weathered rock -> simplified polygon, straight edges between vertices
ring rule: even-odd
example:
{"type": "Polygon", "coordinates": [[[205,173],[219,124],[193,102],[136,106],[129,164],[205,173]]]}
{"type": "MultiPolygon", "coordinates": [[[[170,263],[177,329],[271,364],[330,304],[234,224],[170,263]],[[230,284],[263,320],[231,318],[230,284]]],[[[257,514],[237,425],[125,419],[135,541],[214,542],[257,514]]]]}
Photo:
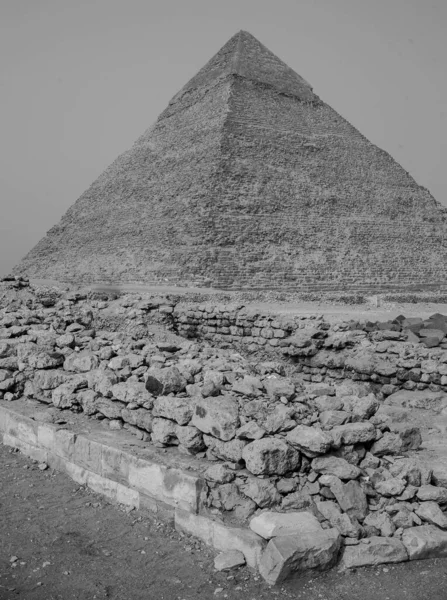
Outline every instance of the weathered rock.
{"type": "MultiPolygon", "coordinates": [[[[112,391],[113,397],[123,402],[128,403],[134,402],[139,405],[149,402],[152,406],[154,400],[152,395],[147,390],[144,383],[136,381],[128,381],[119,383],[112,386],[112,391]]],[[[154,416],[160,416],[159,414],[154,416]]]]}
{"type": "Polygon", "coordinates": [[[98,393],[91,389],[84,390],[80,390],[77,394],[77,400],[79,404],[82,408],[84,413],[89,416],[93,415],[97,413],[96,401],[100,396],[98,393]]]}
{"type": "Polygon", "coordinates": [[[261,508],[267,508],[279,504],[281,500],[281,497],[273,484],[268,480],[263,480],[256,478],[249,478],[246,483],[240,487],[242,493],[251,499],[261,508]]]}
{"type": "Polygon", "coordinates": [[[238,429],[236,432],[236,437],[241,438],[239,439],[254,440],[261,439],[266,434],[265,430],[256,423],[256,421],[249,421],[238,429]]]}
{"type": "Polygon", "coordinates": [[[203,438],[206,446],[212,451],[214,455],[223,460],[227,460],[236,463],[242,462],[243,451],[247,443],[245,440],[236,439],[226,442],[220,440],[212,436],[204,435],[203,438]]]}
{"type": "Polygon", "coordinates": [[[385,432],[382,437],[373,444],[370,450],[372,454],[379,456],[392,455],[401,453],[403,449],[403,443],[401,438],[398,434],[389,432],[385,432]]]}
{"type": "Polygon", "coordinates": [[[388,514],[378,511],[368,514],[364,520],[363,525],[373,527],[380,531],[381,536],[386,537],[392,536],[396,529],[395,525],[388,514]]]}
{"type": "Polygon", "coordinates": [[[111,398],[113,395],[112,391],[113,387],[118,381],[117,375],[110,369],[99,369],[95,369],[85,374],[87,378],[89,387],[93,389],[104,397],[111,398]]]}
{"type": "Polygon", "coordinates": [[[131,425],[136,426],[149,432],[153,431],[152,430],[152,425],[154,417],[152,416],[151,412],[142,408],[133,410],[123,409],[121,411],[121,418],[127,423],[131,425]]]}
{"type": "Polygon", "coordinates": [[[67,356],[63,364],[64,370],[73,372],[84,373],[96,369],[99,365],[99,360],[97,356],[91,352],[87,351],[82,351],[78,353],[74,352],[67,356]]]}
{"type": "Polygon", "coordinates": [[[209,467],[205,472],[203,476],[206,480],[211,481],[218,483],[229,483],[233,481],[236,473],[223,464],[216,464],[209,467]]]}
{"type": "Polygon", "coordinates": [[[68,333],[58,337],[56,340],[56,345],[59,347],[65,347],[74,348],[75,344],[75,338],[72,334],[68,333]]]}
{"type": "Polygon", "coordinates": [[[242,497],[237,486],[232,483],[227,483],[214,488],[211,492],[211,496],[213,500],[213,505],[226,511],[234,511],[234,516],[244,521],[253,515],[256,509],[256,504],[250,499],[242,497]]]}
{"type": "Polygon", "coordinates": [[[328,429],[345,424],[349,419],[349,413],[344,411],[327,410],[327,411],[320,412],[319,417],[322,428],[328,429]]]}
{"type": "Polygon", "coordinates": [[[447,515],[442,511],[437,503],[433,501],[428,501],[426,502],[421,502],[418,508],[415,509],[415,512],[422,520],[439,527],[442,529],[447,529],[447,515]]]}
{"type": "Polygon", "coordinates": [[[300,512],[278,513],[269,511],[265,511],[251,519],[249,526],[251,530],[267,540],[276,537],[287,535],[300,535],[304,533],[316,533],[321,532],[322,528],[317,518],[311,512],[300,512]]]}
{"type": "MultiPolygon", "coordinates": [[[[39,353],[30,355],[28,358],[28,362],[29,366],[35,369],[54,369],[64,364],[64,355],[58,352],[46,353],[48,352],[39,352],[39,353]]],[[[16,370],[18,365],[16,358],[10,357],[7,359],[3,359],[0,363],[0,367],[9,369],[16,370]]]]}
{"type": "Polygon", "coordinates": [[[264,381],[264,386],[267,393],[272,399],[278,399],[282,397],[289,399],[293,398],[295,394],[295,386],[290,380],[276,376],[268,376],[264,381]]]}
{"type": "Polygon", "coordinates": [[[191,420],[195,407],[195,403],[189,398],[184,398],[172,396],[158,396],[154,402],[153,411],[153,415],[156,417],[163,417],[174,421],[180,425],[187,425],[191,420]]]}
{"type": "Polygon", "coordinates": [[[99,397],[95,402],[95,406],[98,412],[99,412],[109,419],[117,419],[121,418],[121,407],[122,405],[118,402],[114,402],[111,400],[103,397],[99,397]]]}
{"type": "Polygon", "coordinates": [[[323,456],[315,458],[312,462],[312,469],[316,472],[325,475],[334,475],[343,480],[356,479],[361,473],[360,469],[344,460],[345,459],[332,456],[323,456]]]}
{"type": "Polygon", "coordinates": [[[176,430],[176,434],[180,444],[185,448],[193,452],[199,452],[205,448],[202,432],[196,428],[192,426],[187,425],[185,426],[177,425],[176,430]]]}
{"type": "Polygon", "coordinates": [[[296,426],[296,422],[292,418],[295,412],[294,408],[289,406],[285,406],[281,404],[275,407],[265,420],[263,426],[267,433],[272,434],[282,431],[288,431],[292,429],[296,426]]]}
{"type": "MultiPolygon", "coordinates": [[[[166,419],[154,417],[152,423],[152,440],[160,444],[169,445],[177,445],[178,441],[176,433],[176,424],[172,421],[166,419]]],[[[128,411],[132,413],[135,411],[128,411]]]]}
{"type": "Polygon", "coordinates": [[[318,501],[316,504],[317,509],[325,519],[329,521],[331,525],[339,531],[341,535],[354,538],[358,538],[360,534],[360,527],[355,519],[352,520],[347,514],[341,512],[340,508],[335,502],[329,501],[318,501]]]}
{"type": "Polygon", "coordinates": [[[214,563],[214,568],[218,571],[228,571],[237,568],[237,567],[245,565],[246,561],[243,553],[237,550],[229,550],[221,553],[215,558],[214,563]]]}
{"type": "Polygon", "coordinates": [[[336,528],[318,531],[308,532],[297,535],[292,535],[277,537],[270,540],[260,560],[259,571],[268,584],[277,584],[294,575],[310,569],[327,569],[334,565],[337,559],[341,543],[341,537],[336,528]]]}
{"type": "Polygon", "coordinates": [[[54,389],[65,382],[71,377],[67,372],[60,370],[39,370],[35,372],[33,381],[35,386],[36,390],[49,390],[54,389]]]}
{"type": "Polygon", "coordinates": [[[331,445],[332,439],[331,437],[321,430],[315,428],[302,425],[299,425],[287,434],[286,438],[288,442],[308,457],[315,457],[319,455],[324,454],[328,451],[331,445]]]}
{"type": "Polygon", "coordinates": [[[55,407],[63,409],[70,408],[79,403],[78,402],[76,391],[84,387],[87,387],[87,381],[85,377],[81,376],[75,376],[59,386],[52,391],[52,402],[55,407]]]}
{"type": "Polygon", "coordinates": [[[431,485],[423,485],[418,489],[417,494],[417,498],[422,501],[434,501],[440,504],[444,504],[447,503],[447,488],[440,487],[431,485]]]}
{"type": "Polygon", "coordinates": [[[415,408],[438,411],[447,406],[447,394],[443,391],[434,392],[428,389],[424,390],[411,391],[401,390],[387,397],[385,404],[410,408],[415,408]]]}
{"type": "Polygon", "coordinates": [[[369,543],[345,547],[343,554],[341,564],[343,568],[350,568],[382,564],[402,562],[408,560],[408,555],[404,544],[396,538],[373,537],[369,537],[369,543]]]}
{"type": "Polygon", "coordinates": [[[249,375],[245,375],[243,379],[237,380],[232,384],[232,391],[238,394],[250,397],[256,397],[260,395],[263,388],[264,387],[261,381],[257,378],[249,375]]]}
{"type": "Polygon", "coordinates": [[[197,398],[195,409],[192,419],[192,424],[204,433],[209,434],[223,441],[228,441],[234,438],[239,425],[239,410],[237,402],[230,395],[214,398],[197,398]]]}
{"type": "Polygon", "coordinates": [[[374,484],[374,488],[379,494],[387,497],[396,496],[400,495],[404,490],[406,486],[406,483],[404,479],[396,478],[391,478],[383,481],[379,481],[374,484]]]}
{"type": "Polygon", "coordinates": [[[310,508],[313,504],[312,496],[305,492],[300,490],[289,494],[283,498],[281,505],[281,509],[284,511],[298,511],[310,508]]]}
{"type": "Polygon", "coordinates": [[[162,395],[166,395],[170,393],[176,393],[184,391],[187,383],[185,378],[181,374],[178,368],[174,366],[162,368],[158,367],[150,367],[146,375],[146,390],[155,396],[162,395]]]}
{"type": "Polygon", "coordinates": [[[300,455],[297,451],[281,439],[269,437],[247,444],[244,449],[242,455],[248,470],[255,475],[268,474],[266,475],[275,474],[281,475],[293,470],[297,469],[300,463],[300,455]]]}
{"type": "Polygon", "coordinates": [[[407,551],[410,560],[416,560],[434,558],[447,558],[447,532],[441,530],[435,526],[431,525],[424,525],[405,529],[402,535],[402,541],[407,551]]]}
{"type": "Polygon", "coordinates": [[[333,477],[329,487],[331,491],[334,495],[341,509],[350,516],[362,522],[368,512],[368,508],[366,496],[363,490],[358,482],[354,480],[350,480],[344,485],[339,478],[333,477]]]}
{"type": "Polygon", "coordinates": [[[374,425],[369,422],[356,422],[354,423],[348,423],[338,427],[334,427],[331,432],[334,442],[334,446],[338,447],[342,444],[351,445],[368,442],[376,439],[376,431],[374,425]]]}

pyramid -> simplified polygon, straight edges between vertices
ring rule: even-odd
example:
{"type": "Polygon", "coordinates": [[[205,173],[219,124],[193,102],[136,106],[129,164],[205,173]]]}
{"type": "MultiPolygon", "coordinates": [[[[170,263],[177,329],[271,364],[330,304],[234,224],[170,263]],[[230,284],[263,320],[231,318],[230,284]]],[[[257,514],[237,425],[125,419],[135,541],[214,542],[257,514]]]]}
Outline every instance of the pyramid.
{"type": "Polygon", "coordinates": [[[231,38],[215,56],[177,93],[152,127],[110,165],[16,268],[14,273],[59,281],[196,285],[200,284],[225,289],[321,290],[364,290],[438,288],[446,282],[447,248],[446,210],[384,151],[376,147],[315,94],[308,83],[247,32],[241,31],[231,38]]]}

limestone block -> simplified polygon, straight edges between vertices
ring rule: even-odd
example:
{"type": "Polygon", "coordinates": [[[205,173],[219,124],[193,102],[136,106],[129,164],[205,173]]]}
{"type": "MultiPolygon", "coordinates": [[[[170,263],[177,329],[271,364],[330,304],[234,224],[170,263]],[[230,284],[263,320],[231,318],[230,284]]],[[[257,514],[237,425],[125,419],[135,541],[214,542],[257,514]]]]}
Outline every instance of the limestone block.
{"type": "Polygon", "coordinates": [[[238,567],[246,564],[246,562],[244,554],[238,550],[230,550],[220,554],[215,558],[214,563],[214,568],[218,571],[228,571],[238,567]]]}
{"type": "Polygon", "coordinates": [[[261,558],[258,571],[269,585],[277,584],[294,575],[299,574],[310,569],[327,569],[334,565],[337,559],[341,543],[341,537],[337,529],[327,529],[318,532],[314,531],[299,534],[276,537],[270,540],[261,558]]]}
{"type": "Polygon", "coordinates": [[[39,462],[48,462],[48,454],[47,450],[39,448],[39,447],[31,443],[25,441],[8,433],[4,433],[2,437],[2,441],[3,445],[12,447],[18,449],[22,453],[39,462]]]}
{"type": "Polygon", "coordinates": [[[132,456],[120,449],[112,446],[102,445],[101,454],[101,467],[100,474],[104,477],[112,480],[125,486],[129,485],[129,466],[132,460],[132,456]]]}
{"type": "Polygon", "coordinates": [[[97,442],[83,435],[78,435],[75,439],[72,454],[71,452],[72,461],[78,465],[102,476],[102,458],[103,444],[97,442]]]}
{"type": "Polygon", "coordinates": [[[197,513],[199,508],[201,495],[204,482],[198,477],[180,470],[168,467],[141,459],[132,459],[129,465],[129,485],[133,488],[157,500],[159,500],[171,506],[178,507],[193,513],[197,513]]]}
{"type": "Polygon", "coordinates": [[[404,530],[402,537],[402,541],[408,553],[409,559],[413,560],[435,558],[447,558],[447,532],[440,529],[432,525],[423,525],[418,527],[412,527],[404,530]]]}
{"type": "Polygon", "coordinates": [[[368,538],[369,543],[361,543],[357,545],[345,547],[342,557],[341,564],[342,568],[350,568],[382,564],[403,562],[409,559],[405,545],[397,538],[373,537],[368,538]]]}
{"type": "Polygon", "coordinates": [[[193,514],[184,510],[176,509],[175,514],[175,527],[177,531],[181,531],[196,536],[210,546],[222,551],[235,550],[242,552],[248,565],[253,568],[257,568],[266,542],[258,535],[246,528],[230,527],[221,522],[212,520],[204,516],[193,514]]]}
{"type": "Polygon", "coordinates": [[[249,525],[250,529],[268,541],[272,538],[288,535],[300,535],[306,533],[317,533],[323,530],[317,518],[311,512],[297,512],[281,513],[265,511],[260,514],[252,518],[249,525]]]}

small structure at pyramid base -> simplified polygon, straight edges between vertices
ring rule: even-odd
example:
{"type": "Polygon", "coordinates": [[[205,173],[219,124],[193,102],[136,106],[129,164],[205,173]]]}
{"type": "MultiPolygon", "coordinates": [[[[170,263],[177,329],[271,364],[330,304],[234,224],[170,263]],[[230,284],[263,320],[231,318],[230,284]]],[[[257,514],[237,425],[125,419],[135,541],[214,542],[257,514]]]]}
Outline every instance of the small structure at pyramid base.
{"type": "Polygon", "coordinates": [[[13,271],[29,277],[88,283],[95,282],[202,285],[225,289],[330,290],[439,289],[447,282],[447,240],[446,210],[384,151],[376,147],[315,94],[310,85],[247,32],[238,32],[172,100],[154,124],[100,176],[13,271]]]}

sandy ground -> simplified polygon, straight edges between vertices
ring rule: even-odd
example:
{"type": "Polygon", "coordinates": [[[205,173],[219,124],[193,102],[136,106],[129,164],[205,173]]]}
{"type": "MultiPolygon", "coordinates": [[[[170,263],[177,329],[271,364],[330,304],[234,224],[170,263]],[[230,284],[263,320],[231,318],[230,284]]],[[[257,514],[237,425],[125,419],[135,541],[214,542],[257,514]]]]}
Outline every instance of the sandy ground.
{"type": "Polygon", "coordinates": [[[181,535],[149,514],[124,511],[81,487],[62,474],[48,470],[42,471],[29,459],[0,445],[0,600],[90,600],[107,598],[115,600],[211,600],[218,598],[233,600],[263,600],[279,598],[306,600],[445,600],[447,596],[447,559],[441,559],[367,568],[345,573],[332,572],[309,575],[277,588],[269,588],[247,567],[228,573],[216,573],[213,568],[214,552],[193,539],[181,535]]]}

